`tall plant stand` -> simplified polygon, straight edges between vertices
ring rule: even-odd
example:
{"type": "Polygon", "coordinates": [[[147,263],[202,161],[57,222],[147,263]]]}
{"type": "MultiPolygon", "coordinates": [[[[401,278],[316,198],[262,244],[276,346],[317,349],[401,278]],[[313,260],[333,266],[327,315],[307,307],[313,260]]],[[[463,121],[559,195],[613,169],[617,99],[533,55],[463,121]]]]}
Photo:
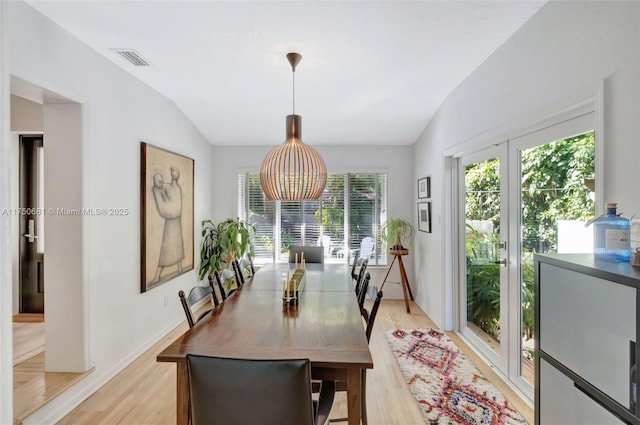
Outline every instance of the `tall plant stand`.
{"type": "Polygon", "coordinates": [[[408,296],[412,302],[414,299],[409,283],[405,268],[403,262],[402,257],[409,254],[409,249],[390,249],[389,253],[394,256],[394,257],[388,269],[380,289],[381,291],[384,286],[392,268],[397,259],[399,265],[402,289],[407,313],[411,313],[410,308],[408,296]]]}

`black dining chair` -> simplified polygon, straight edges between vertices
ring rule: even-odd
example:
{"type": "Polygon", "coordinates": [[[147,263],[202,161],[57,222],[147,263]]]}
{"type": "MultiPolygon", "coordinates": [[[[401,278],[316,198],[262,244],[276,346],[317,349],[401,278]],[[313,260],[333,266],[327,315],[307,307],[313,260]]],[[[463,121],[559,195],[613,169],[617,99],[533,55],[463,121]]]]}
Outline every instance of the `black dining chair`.
{"type": "Polygon", "coordinates": [[[371,335],[376,317],[378,312],[383,295],[383,292],[379,290],[376,286],[369,285],[366,291],[367,295],[373,302],[369,311],[364,306],[361,310],[361,314],[366,325],[365,332],[367,341],[370,341],[371,335]]]}
{"type": "Polygon", "coordinates": [[[248,253],[247,255],[234,262],[234,267],[237,279],[240,283],[240,285],[244,285],[249,278],[255,274],[255,269],[252,258],[248,253]]]}
{"type": "MultiPolygon", "coordinates": [[[[369,285],[368,280],[364,291],[373,302],[369,310],[361,306],[361,313],[365,326],[365,333],[368,343],[370,340],[374,324],[384,292],[379,291],[377,287],[369,285]]],[[[361,370],[361,415],[362,425],[368,425],[366,398],[366,369],[361,370]]],[[[346,391],[346,381],[337,381],[335,384],[335,391],[346,391]]],[[[328,422],[340,422],[349,420],[346,418],[338,418],[332,419],[328,422]]],[[[330,387],[330,385],[323,381],[321,386],[330,387]]]]}
{"type": "Polygon", "coordinates": [[[235,265],[232,265],[233,269],[225,269],[221,271],[215,270],[214,273],[219,290],[223,301],[233,294],[236,290],[240,288],[240,284],[237,278],[235,270],[235,265]]]}
{"type": "Polygon", "coordinates": [[[368,260],[364,259],[361,264],[359,272],[355,282],[355,291],[357,295],[360,291],[360,287],[365,276],[368,265],[368,260]]]}
{"type": "Polygon", "coordinates": [[[178,294],[190,328],[194,326],[199,321],[208,314],[212,312],[213,308],[201,313],[197,319],[194,318],[193,306],[201,300],[210,296],[216,308],[220,304],[210,279],[208,286],[194,286],[189,292],[188,296],[185,296],[184,290],[180,290],[178,294]]]}
{"type": "Polygon", "coordinates": [[[187,373],[190,399],[190,409],[191,425],[217,424],[232,425],[323,425],[327,422],[333,399],[333,393],[328,393],[329,399],[323,398],[326,393],[321,392],[317,402],[313,402],[311,387],[311,368],[309,359],[291,359],[259,360],[211,357],[188,354],[186,358],[187,373]]]}
{"type": "Polygon", "coordinates": [[[358,275],[358,273],[356,273],[356,269],[360,262],[359,259],[360,258],[354,257],[354,260],[352,266],[350,275],[354,281],[357,279],[358,275]]]}
{"type": "Polygon", "coordinates": [[[360,310],[362,312],[366,295],[371,278],[370,272],[367,272],[362,280],[356,289],[356,293],[360,310]]]}
{"type": "Polygon", "coordinates": [[[222,301],[224,301],[222,288],[219,285],[217,279],[215,279],[214,275],[210,274],[208,276],[208,280],[209,284],[212,289],[212,298],[216,307],[221,304],[222,301]]]}
{"type": "Polygon", "coordinates": [[[289,253],[289,263],[294,263],[297,253],[298,263],[300,263],[302,258],[301,254],[304,252],[305,263],[324,263],[324,250],[322,246],[311,246],[291,245],[289,253]]]}

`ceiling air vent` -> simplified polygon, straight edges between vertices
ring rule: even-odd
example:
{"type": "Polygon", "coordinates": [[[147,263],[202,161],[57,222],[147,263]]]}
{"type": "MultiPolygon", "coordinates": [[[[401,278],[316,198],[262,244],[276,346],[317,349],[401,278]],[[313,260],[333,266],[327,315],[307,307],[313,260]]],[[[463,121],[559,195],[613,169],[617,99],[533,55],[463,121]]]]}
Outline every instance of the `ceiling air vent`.
{"type": "Polygon", "coordinates": [[[111,49],[115,52],[135,66],[139,67],[146,66],[150,66],[150,63],[139,55],[135,50],[131,49],[111,49]]]}

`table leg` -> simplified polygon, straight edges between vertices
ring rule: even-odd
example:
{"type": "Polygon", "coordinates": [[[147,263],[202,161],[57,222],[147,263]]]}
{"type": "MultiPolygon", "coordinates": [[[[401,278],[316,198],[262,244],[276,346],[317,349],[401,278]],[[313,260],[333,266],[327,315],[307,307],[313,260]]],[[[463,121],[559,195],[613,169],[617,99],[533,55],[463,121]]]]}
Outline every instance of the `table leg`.
{"type": "Polygon", "coordinates": [[[361,411],[361,397],[363,396],[361,393],[361,369],[349,368],[347,371],[347,389],[348,425],[360,425],[361,411]]]}
{"type": "Polygon", "coordinates": [[[399,258],[400,267],[402,278],[407,287],[408,292],[411,300],[414,301],[414,299],[406,271],[402,258],[399,258]]]}
{"type": "Polygon", "coordinates": [[[390,272],[394,263],[396,259],[396,257],[395,255],[391,263],[388,268],[387,272],[380,287],[380,290],[382,290],[390,272]]]}
{"type": "Polygon", "coordinates": [[[189,401],[188,380],[186,368],[186,362],[177,362],[177,391],[176,400],[177,412],[176,425],[188,425],[189,421],[188,415],[189,409],[189,401]]]}

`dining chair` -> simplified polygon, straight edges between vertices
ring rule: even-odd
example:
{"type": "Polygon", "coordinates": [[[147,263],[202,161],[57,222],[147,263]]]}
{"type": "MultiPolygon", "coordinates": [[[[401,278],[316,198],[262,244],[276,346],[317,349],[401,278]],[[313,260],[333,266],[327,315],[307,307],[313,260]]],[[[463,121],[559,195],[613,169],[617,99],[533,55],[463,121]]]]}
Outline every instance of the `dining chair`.
{"type": "Polygon", "coordinates": [[[311,246],[291,245],[289,252],[289,263],[294,263],[297,253],[298,262],[301,263],[301,255],[303,251],[304,253],[305,263],[324,263],[324,251],[322,246],[311,246]]]}
{"type": "Polygon", "coordinates": [[[368,259],[357,258],[354,262],[351,273],[352,280],[357,283],[362,277],[364,274],[368,265],[368,259]],[[358,272],[356,274],[356,266],[360,264],[360,268],[358,272]]]}
{"type": "Polygon", "coordinates": [[[241,288],[245,281],[244,276],[245,275],[241,273],[239,262],[239,260],[235,258],[232,262],[232,267],[234,279],[236,283],[236,289],[237,289],[241,288]]]}
{"type": "Polygon", "coordinates": [[[234,267],[237,278],[241,285],[245,285],[244,284],[249,278],[255,274],[255,269],[252,258],[248,253],[247,255],[234,262],[234,267]]]}
{"type": "Polygon", "coordinates": [[[333,393],[329,394],[330,400],[323,399],[322,391],[317,402],[313,402],[311,387],[311,368],[309,359],[280,359],[260,360],[212,357],[188,354],[186,358],[187,374],[190,398],[190,408],[191,425],[217,424],[234,425],[323,425],[327,422],[333,399],[333,393]]]}
{"type": "Polygon", "coordinates": [[[369,272],[367,272],[364,277],[359,284],[356,290],[357,300],[358,298],[358,303],[361,313],[363,308],[365,299],[367,292],[368,287],[370,282],[371,276],[369,272]]]}
{"type": "Polygon", "coordinates": [[[383,292],[379,290],[376,286],[369,285],[366,291],[367,295],[373,302],[369,311],[365,308],[361,309],[361,314],[366,325],[365,333],[368,342],[370,339],[374,324],[380,305],[383,296],[383,292]]]}
{"type": "Polygon", "coordinates": [[[355,284],[355,291],[357,295],[360,291],[360,287],[365,276],[368,265],[368,259],[363,259],[360,268],[355,284]]]}
{"type": "Polygon", "coordinates": [[[214,280],[214,275],[209,274],[208,276],[208,280],[209,284],[212,289],[212,298],[215,306],[217,307],[224,300],[222,288],[219,286],[217,280],[214,280]],[[217,287],[218,291],[216,293],[216,289],[217,287]],[[219,293],[220,297],[219,299],[218,295],[219,293]]]}
{"type": "Polygon", "coordinates": [[[354,258],[354,259],[351,270],[351,274],[352,280],[356,280],[358,276],[358,273],[356,273],[356,269],[359,264],[359,258],[355,257],[354,258]]]}
{"type": "Polygon", "coordinates": [[[197,303],[210,295],[216,308],[219,304],[219,301],[215,293],[213,286],[210,281],[208,286],[194,286],[189,292],[188,296],[185,296],[184,290],[180,290],[178,294],[190,328],[194,326],[199,321],[208,314],[212,312],[213,308],[204,312],[196,319],[194,319],[194,313],[191,308],[197,303]]]}
{"type": "MultiPolygon", "coordinates": [[[[373,300],[370,310],[368,310],[361,306],[361,315],[365,324],[365,333],[368,343],[370,340],[374,324],[384,292],[378,290],[378,288],[374,286],[369,286],[367,281],[367,289],[363,291],[373,300]]],[[[361,374],[361,415],[362,425],[368,425],[366,401],[366,369],[362,369],[361,374]]],[[[336,391],[346,391],[346,381],[337,381],[335,384],[336,391]]],[[[338,418],[332,419],[328,422],[338,422],[347,421],[347,418],[338,418]]],[[[323,380],[322,385],[324,386],[328,386],[323,380]]]]}
{"type": "Polygon", "coordinates": [[[240,288],[240,284],[237,279],[234,265],[232,265],[233,269],[225,269],[221,271],[215,270],[214,273],[219,290],[223,301],[233,294],[236,290],[240,288]]]}

